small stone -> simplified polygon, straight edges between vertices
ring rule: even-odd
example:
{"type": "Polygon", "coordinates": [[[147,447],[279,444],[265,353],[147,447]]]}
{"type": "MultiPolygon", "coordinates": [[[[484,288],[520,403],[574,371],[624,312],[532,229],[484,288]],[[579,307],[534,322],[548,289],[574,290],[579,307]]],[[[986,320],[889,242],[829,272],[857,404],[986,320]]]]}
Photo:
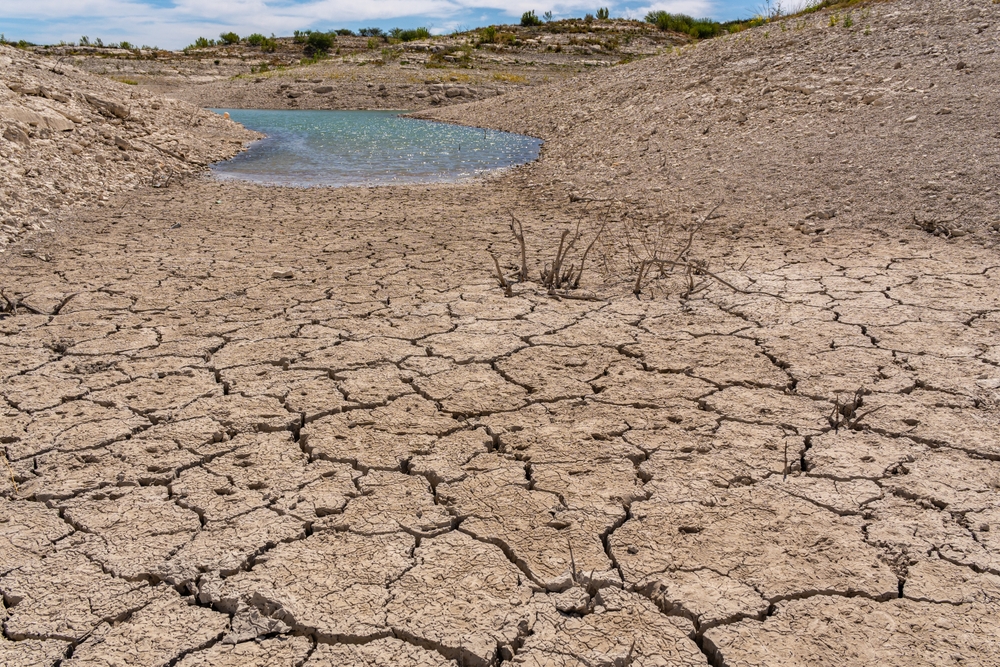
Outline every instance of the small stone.
{"type": "Polygon", "coordinates": [[[129,109],[123,105],[115,102],[107,101],[97,97],[85,94],[84,96],[87,102],[96,107],[118,118],[123,119],[127,118],[130,113],[129,109]]]}
{"type": "Polygon", "coordinates": [[[289,279],[293,278],[294,274],[293,269],[284,268],[280,269],[275,269],[270,276],[274,279],[289,279]]]}
{"type": "Polygon", "coordinates": [[[919,116],[913,115],[907,118],[902,122],[907,123],[914,123],[917,121],[918,117],[919,116]]]}
{"type": "Polygon", "coordinates": [[[947,107],[943,107],[936,112],[937,115],[947,115],[952,113],[951,109],[947,107]]]}
{"type": "Polygon", "coordinates": [[[961,71],[959,70],[964,70],[967,66],[965,62],[961,61],[956,64],[955,69],[961,71]]]}
{"type": "Polygon", "coordinates": [[[30,140],[27,134],[19,128],[15,126],[11,126],[6,129],[3,134],[3,138],[7,140],[25,147],[30,146],[30,140]]]}
{"type": "Polygon", "coordinates": [[[333,91],[333,86],[319,86],[315,88],[314,87],[313,92],[317,94],[327,94],[333,91]]]}
{"type": "Polygon", "coordinates": [[[564,613],[584,613],[589,608],[590,598],[585,589],[581,587],[574,587],[557,594],[551,596],[557,610],[564,613]]]}

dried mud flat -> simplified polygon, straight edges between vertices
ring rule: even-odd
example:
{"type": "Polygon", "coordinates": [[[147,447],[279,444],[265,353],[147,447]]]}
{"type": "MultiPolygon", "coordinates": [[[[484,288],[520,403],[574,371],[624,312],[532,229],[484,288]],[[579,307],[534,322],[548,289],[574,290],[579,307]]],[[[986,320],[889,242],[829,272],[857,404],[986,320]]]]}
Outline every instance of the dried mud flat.
{"type": "MultiPolygon", "coordinates": [[[[996,143],[977,139],[996,131],[998,5],[902,2],[871,4],[852,30],[828,25],[830,14],[700,45],[670,67],[654,59],[607,73],[623,97],[606,118],[604,134],[572,117],[570,88],[500,101],[519,111],[492,124],[530,130],[549,140],[540,163],[475,184],[367,189],[278,189],[194,179],[113,199],[7,258],[0,267],[4,474],[0,476],[0,655],[5,665],[810,665],[1000,665],[1000,410],[1000,265],[993,230],[996,143]],[[809,41],[814,46],[770,82],[742,102],[716,105],[713,79],[698,84],[731,48],[782,59],[809,41]],[[549,294],[536,280],[563,232],[581,220],[585,242],[608,221],[576,292],[549,294]],[[901,69],[910,77],[880,84],[893,103],[867,105],[872,85],[820,80],[833,52],[881,81],[901,69]],[[513,274],[520,264],[507,212],[523,219],[532,280],[514,284],[509,298],[497,284],[488,250],[513,274]],[[696,271],[651,272],[634,296],[635,268],[660,228],[667,237],[657,252],[696,271]],[[866,128],[879,151],[847,176],[837,135],[866,128]],[[910,137],[944,101],[955,151],[912,149],[936,137],[934,126],[910,137]],[[630,95],[658,97],[645,122],[623,121],[649,102],[630,95]],[[672,110],[707,96],[701,115],[672,110]],[[771,153],[739,137],[748,124],[771,153]],[[918,73],[941,90],[907,88],[918,73]],[[813,91],[785,90],[815,73],[813,91]],[[849,86],[841,100],[823,89],[849,86]],[[788,125],[769,123],[784,108],[788,125]]],[[[485,123],[495,109],[490,101],[439,112],[455,120],[485,123]]]]}

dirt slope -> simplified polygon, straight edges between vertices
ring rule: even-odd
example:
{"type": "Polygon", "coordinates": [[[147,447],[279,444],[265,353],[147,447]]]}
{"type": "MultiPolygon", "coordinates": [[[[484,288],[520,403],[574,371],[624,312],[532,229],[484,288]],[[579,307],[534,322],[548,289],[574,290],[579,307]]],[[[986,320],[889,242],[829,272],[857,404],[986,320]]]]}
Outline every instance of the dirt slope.
{"type": "Polygon", "coordinates": [[[539,185],[564,184],[583,196],[641,200],[645,207],[668,213],[682,213],[693,204],[703,209],[725,199],[728,211],[740,211],[740,221],[804,222],[808,215],[823,211],[837,216],[821,225],[840,234],[857,225],[888,223],[887,231],[918,221],[932,231],[982,233],[1000,221],[1000,5],[986,0],[909,0],[870,3],[845,12],[823,12],[791,19],[686,48],[677,55],[654,58],[533,91],[515,92],[499,100],[431,112],[434,117],[526,133],[550,140],[543,169],[536,175],[539,185]]]}
{"type": "Polygon", "coordinates": [[[166,100],[138,91],[134,87],[82,72],[56,59],[40,58],[10,47],[0,46],[0,207],[3,226],[0,230],[0,250],[25,231],[55,224],[75,206],[104,203],[111,194],[141,186],[161,186],[166,180],[200,172],[205,164],[234,155],[257,134],[186,103],[166,100]]]}

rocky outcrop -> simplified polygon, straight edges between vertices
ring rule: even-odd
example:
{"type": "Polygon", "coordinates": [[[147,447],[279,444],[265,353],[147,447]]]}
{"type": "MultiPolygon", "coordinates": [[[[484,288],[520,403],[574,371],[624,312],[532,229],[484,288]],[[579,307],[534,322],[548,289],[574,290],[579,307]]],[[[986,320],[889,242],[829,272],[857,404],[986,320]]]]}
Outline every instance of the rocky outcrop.
{"type": "Polygon", "coordinates": [[[141,186],[163,186],[180,177],[200,171],[209,163],[232,156],[257,135],[212,113],[181,102],[165,100],[105,77],[87,74],[69,65],[0,45],[0,200],[0,251],[29,232],[58,228],[61,220],[83,205],[104,205],[112,194],[141,186]]]}

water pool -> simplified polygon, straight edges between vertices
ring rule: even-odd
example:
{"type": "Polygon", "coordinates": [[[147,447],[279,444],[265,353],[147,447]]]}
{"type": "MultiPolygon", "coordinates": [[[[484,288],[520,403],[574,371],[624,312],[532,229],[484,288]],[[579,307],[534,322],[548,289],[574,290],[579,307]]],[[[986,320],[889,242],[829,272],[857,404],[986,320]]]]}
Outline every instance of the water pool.
{"type": "Polygon", "coordinates": [[[267,134],[266,138],[251,145],[247,151],[229,160],[211,165],[218,178],[246,180],[266,184],[301,186],[347,186],[453,182],[537,159],[542,141],[528,136],[402,117],[395,111],[308,111],[214,109],[218,113],[228,112],[231,118],[249,128],[267,134]]]}

